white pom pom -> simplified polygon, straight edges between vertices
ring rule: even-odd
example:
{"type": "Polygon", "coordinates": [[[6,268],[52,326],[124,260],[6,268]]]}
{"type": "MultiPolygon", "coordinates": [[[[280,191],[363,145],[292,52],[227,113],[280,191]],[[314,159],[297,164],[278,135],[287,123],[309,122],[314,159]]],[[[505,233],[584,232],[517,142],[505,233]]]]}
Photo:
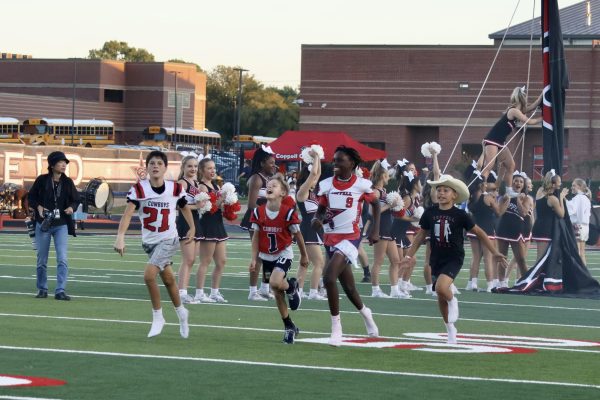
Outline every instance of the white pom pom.
{"type": "Polygon", "coordinates": [[[226,205],[230,205],[234,204],[238,202],[238,196],[236,192],[227,192],[229,193],[224,193],[225,196],[224,197],[223,203],[226,205]]]}
{"type": "Polygon", "coordinates": [[[230,193],[235,193],[236,191],[235,186],[232,184],[228,182],[226,183],[224,183],[220,190],[221,192],[225,194],[230,193]]]}
{"type": "Polygon", "coordinates": [[[311,148],[307,147],[302,150],[301,155],[302,161],[307,164],[312,164],[313,160],[309,153],[310,153],[311,148]]]}
{"type": "Polygon", "coordinates": [[[391,192],[386,195],[386,201],[390,206],[392,210],[396,212],[401,211],[404,207],[404,203],[402,197],[398,192],[394,191],[391,192]]]}
{"type": "Polygon", "coordinates": [[[441,150],[441,146],[436,142],[430,142],[429,144],[429,148],[430,152],[434,152],[438,155],[440,154],[441,150]]]}
{"type": "Polygon", "coordinates": [[[197,210],[201,216],[203,214],[206,212],[211,210],[212,206],[209,194],[205,192],[201,192],[194,197],[197,206],[197,210]]]}
{"type": "Polygon", "coordinates": [[[363,172],[361,168],[357,166],[354,172],[356,176],[362,178],[363,176],[363,172]]]}
{"type": "Polygon", "coordinates": [[[313,144],[312,146],[311,144],[311,149],[315,152],[316,152],[319,157],[319,159],[324,159],[324,150],[322,146],[317,144],[313,144]]]}
{"type": "Polygon", "coordinates": [[[422,155],[426,158],[430,158],[431,156],[430,150],[429,149],[430,143],[426,142],[421,147],[421,151],[422,155]]]}

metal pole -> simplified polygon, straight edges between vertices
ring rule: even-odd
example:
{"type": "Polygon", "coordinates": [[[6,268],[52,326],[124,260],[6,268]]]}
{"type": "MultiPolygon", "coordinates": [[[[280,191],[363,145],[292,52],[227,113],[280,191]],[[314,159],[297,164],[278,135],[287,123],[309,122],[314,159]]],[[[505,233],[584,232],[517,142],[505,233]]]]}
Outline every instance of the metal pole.
{"type": "Polygon", "coordinates": [[[75,104],[76,92],[77,70],[77,60],[75,57],[74,62],[74,73],[72,89],[72,123],[70,132],[71,134],[71,146],[74,146],[74,134],[75,126],[74,128],[75,112],[75,104]]]}
{"type": "Polygon", "coordinates": [[[175,119],[174,134],[172,140],[173,143],[177,134],[178,116],[178,97],[177,93],[178,79],[178,72],[174,71],[175,81],[175,119]]]}
{"type": "Polygon", "coordinates": [[[240,133],[241,122],[242,102],[242,94],[243,76],[243,72],[248,71],[248,70],[240,68],[235,68],[234,70],[239,72],[239,77],[238,92],[236,108],[237,114],[237,119],[235,129],[235,135],[239,135],[240,133]]]}

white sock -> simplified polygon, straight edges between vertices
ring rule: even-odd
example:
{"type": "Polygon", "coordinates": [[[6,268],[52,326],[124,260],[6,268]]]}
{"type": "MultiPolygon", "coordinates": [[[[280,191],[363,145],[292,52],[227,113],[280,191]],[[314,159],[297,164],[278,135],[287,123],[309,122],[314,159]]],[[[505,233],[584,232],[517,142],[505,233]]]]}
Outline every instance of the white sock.
{"type": "Polygon", "coordinates": [[[204,297],[205,295],[204,290],[202,289],[196,289],[195,296],[196,297],[204,297]]]}
{"type": "Polygon", "coordinates": [[[318,290],[316,289],[312,289],[311,287],[309,294],[311,296],[316,296],[318,294],[318,290]]]}
{"type": "Polygon", "coordinates": [[[258,292],[257,291],[257,286],[249,286],[249,288],[250,294],[258,292]]]}
{"type": "Polygon", "coordinates": [[[478,283],[478,278],[474,277],[476,278],[473,278],[471,279],[472,287],[477,287],[478,283]]]}
{"type": "Polygon", "coordinates": [[[433,286],[432,284],[428,284],[427,286],[426,284],[426,290],[429,291],[433,291],[432,286],[433,286]]]}
{"type": "Polygon", "coordinates": [[[380,286],[378,285],[372,285],[372,291],[373,293],[380,290],[380,286]]]}
{"type": "Polygon", "coordinates": [[[187,289],[179,289],[179,295],[182,296],[189,294],[187,293],[187,289]]]}
{"type": "Polygon", "coordinates": [[[331,315],[331,318],[332,324],[337,324],[341,323],[341,319],[339,314],[336,316],[331,315]]]}
{"type": "Polygon", "coordinates": [[[185,308],[183,305],[178,306],[180,307],[175,307],[175,311],[177,312],[178,316],[182,313],[184,312],[185,308]]]}
{"type": "Polygon", "coordinates": [[[219,294],[219,288],[211,288],[211,294],[210,294],[211,296],[219,294]]]}
{"type": "Polygon", "coordinates": [[[152,309],[153,319],[164,319],[162,311],[162,308],[161,308],[157,310],[152,309]]]}
{"type": "Polygon", "coordinates": [[[447,335],[447,342],[450,344],[455,344],[457,343],[456,339],[457,331],[453,323],[446,323],[447,335]]]}
{"type": "Polygon", "coordinates": [[[499,285],[499,281],[498,279],[494,279],[492,282],[492,283],[494,287],[498,287],[499,285]]]}

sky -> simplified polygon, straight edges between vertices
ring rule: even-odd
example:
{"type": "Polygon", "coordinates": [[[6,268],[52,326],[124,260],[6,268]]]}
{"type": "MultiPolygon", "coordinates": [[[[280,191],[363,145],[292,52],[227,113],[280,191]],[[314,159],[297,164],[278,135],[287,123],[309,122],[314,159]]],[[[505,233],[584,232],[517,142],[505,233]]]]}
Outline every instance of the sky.
{"type": "MultiPolygon", "coordinates": [[[[2,36],[0,52],[27,54],[37,58],[87,57],[89,50],[99,48],[108,40],[126,41],[130,46],[144,48],[154,54],[157,62],[177,58],[198,64],[206,71],[218,65],[241,66],[266,85],[298,87],[300,79],[301,44],[375,44],[398,45],[427,44],[492,44],[488,34],[506,28],[514,12],[513,25],[540,15],[540,0],[531,0],[299,0],[295,1],[277,0],[161,0],[103,0],[99,1],[47,0],[2,1],[2,36]]],[[[560,9],[582,0],[558,0],[560,9]]]]}

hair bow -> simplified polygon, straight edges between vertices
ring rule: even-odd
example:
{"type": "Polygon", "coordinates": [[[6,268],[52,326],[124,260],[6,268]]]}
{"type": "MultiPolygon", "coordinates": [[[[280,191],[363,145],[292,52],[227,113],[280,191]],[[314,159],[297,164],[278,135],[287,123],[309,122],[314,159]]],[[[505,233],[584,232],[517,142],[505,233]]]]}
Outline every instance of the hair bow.
{"type": "Polygon", "coordinates": [[[477,162],[476,160],[472,160],[472,164],[470,165],[474,168],[473,169],[477,170],[477,162]]]}
{"type": "Polygon", "coordinates": [[[495,178],[493,179],[497,179],[497,174],[496,172],[492,170],[491,172],[490,170],[490,175],[491,175],[495,178]]]}
{"type": "Polygon", "coordinates": [[[555,169],[551,169],[550,172],[552,177],[556,176],[556,172],[555,169]]]}
{"type": "Polygon", "coordinates": [[[473,171],[473,175],[474,174],[479,178],[476,178],[482,181],[484,180],[482,175],[481,171],[480,171],[476,169],[473,171]]]}
{"type": "Polygon", "coordinates": [[[399,167],[403,167],[409,163],[409,161],[404,158],[402,160],[398,160],[397,163],[397,164],[399,167]]]}
{"type": "Polygon", "coordinates": [[[404,170],[403,175],[408,178],[409,182],[411,182],[413,181],[415,177],[412,171],[405,171],[404,170]]]}
{"type": "Polygon", "coordinates": [[[275,154],[275,153],[270,146],[261,145],[262,150],[267,153],[270,154],[275,154]]]}
{"type": "Polygon", "coordinates": [[[380,163],[381,167],[385,169],[386,170],[388,170],[391,166],[385,157],[380,163]]]}
{"type": "Polygon", "coordinates": [[[520,88],[520,92],[521,94],[526,95],[526,87],[525,85],[520,88]]]}

